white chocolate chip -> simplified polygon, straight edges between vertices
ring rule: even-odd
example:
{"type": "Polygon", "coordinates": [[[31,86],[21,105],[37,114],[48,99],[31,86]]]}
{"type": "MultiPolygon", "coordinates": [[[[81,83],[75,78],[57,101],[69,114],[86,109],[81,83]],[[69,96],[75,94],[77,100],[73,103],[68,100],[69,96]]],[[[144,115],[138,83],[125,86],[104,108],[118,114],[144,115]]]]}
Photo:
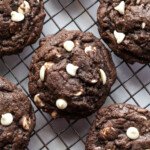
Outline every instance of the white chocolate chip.
{"type": "Polygon", "coordinates": [[[116,10],[121,14],[124,15],[125,11],[125,2],[123,1],[121,1],[120,4],[113,8],[116,10]]]}
{"type": "Polygon", "coordinates": [[[65,51],[71,52],[73,49],[75,45],[73,41],[65,41],[63,45],[63,47],[67,50],[65,51]]]}
{"type": "Polygon", "coordinates": [[[43,102],[39,97],[40,94],[36,94],[34,97],[34,102],[35,102],[37,106],[42,107],[46,106],[45,105],[43,102]]]}
{"type": "Polygon", "coordinates": [[[55,63],[50,62],[46,62],[44,65],[46,69],[50,69],[54,64],[55,63]]]}
{"type": "MultiPolygon", "coordinates": [[[[92,150],[101,150],[101,147],[94,147],[94,149],[92,150]]],[[[108,149],[106,150],[111,150],[109,149],[108,149]]]]}
{"type": "Polygon", "coordinates": [[[85,50],[86,55],[87,53],[92,51],[92,47],[90,46],[86,47],[85,46],[84,52],[85,50]]]}
{"type": "Polygon", "coordinates": [[[1,120],[1,124],[5,126],[9,126],[13,121],[13,117],[11,113],[5,113],[7,114],[2,114],[1,120]]]}
{"type": "Polygon", "coordinates": [[[142,25],[142,29],[144,29],[146,25],[147,24],[143,22],[142,25]]]}
{"type": "Polygon", "coordinates": [[[84,50],[85,52],[87,54],[92,51],[96,51],[96,47],[88,46],[87,48],[86,46],[84,50]]]}
{"type": "Polygon", "coordinates": [[[78,90],[78,92],[74,94],[74,96],[78,96],[82,95],[83,91],[83,88],[81,88],[79,92],[78,90]]]}
{"type": "Polygon", "coordinates": [[[148,119],[144,116],[138,116],[138,117],[143,119],[146,120],[148,119]]]}
{"type": "Polygon", "coordinates": [[[23,3],[19,6],[18,11],[20,13],[25,14],[30,12],[30,5],[27,1],[23,1],[23,3]]]}
{"type": "Polygon", "coordinates": [[[80,96],[82,93],[82,91],[80,91],[75,94],[73,95],[76,96],[80,96]]]}
{"type": "Polygon", "coordinates": [[[140,4],[141,0],[137,0],[136,3],[137,5],[140,4]]]}
{"type": "Polygon", "coordinates": [[[120,32],[117,32],[115,29],[114,34],[114,35],[116,39],[118,44],[122,43],[125,37],[125,34],[120,32]]]}
{"type": "Polygon", "coordinates": [[[79,41],[75,41],[75,45],[79,45],[80,44],[79,41]]]}
{"type": "Polygon", "coordinates": [[[69,75],[74,76],[75,76],[77,71],[79,67],[74,65],[70,63],[68,63],[66,67],[66,70],[69,75]]]}
{"type": "Polygon", "coordinates": [[[25,14],[25,11],[19,7],[18,8],[18,13],[25,14]]]}
{"type": "Polygon", "coordinates": [[[56,105],[58,109],[62,109],[62,110],[68,107],[66,106],[68,105],[66,101],[67,100],[61,99],[57,99],[56,104],[56,105]]]}
{"type": "Polygon", "coordinates": [[[94,51],[96,51],[98,49],[95,47],[93,47],[94,51]]]}
{"type": "Polygon", "coordinates": [[[51,62],[47,62],[41,67],[40,72],[40,77],[41,81],[44,81],[46,69],[49,69],[55,64],[51,62]]]}
{"type": "Polygon", "coordinates": [[[94,79],[90,81],[92,82],[90,83],[97,83],[99,81],[95,79],[94,79]]]}
{"type": "Polygon", "coordinates": [[[41,81],[44,81],[45,75],[46,67],[43,65],[40,70],[40,77],[41,81]]]}
{"type": "Polygon", "coordinates": [[[61,56],[61,54],[60,53],[56,53],[56,55],[59,59],[61,56]]]}
{"type": "Polygon", "coordinates": [[[12,11],[11,14],[11,20],[15,22],[19,22],[23,21],[25,17],[24,18],[24,14],[16,12],[17,11],[12,11]]]}
{"type": "Polygon", "coordinates": [[[22,124],[23,129],[28,130],[30,130],[32,121],[31,121],[30,117],[26,115],[27,116],[23,116],[19,122],[21,126],[22,124]]]}
{"type": "Polygon", "coordinates": [[[127,130],[126,134],[130,139],[134,140],[138,138],[139,136],[139,132],[137,128],[133,127],[129,127],[127,130]]]}
{"type": "Polygon", "coordinates": [[[103,85],[105,85],[107,80],[107,78],[105,73],[101,68],[100,71],[100,76],[102,80],[103,85]]]}

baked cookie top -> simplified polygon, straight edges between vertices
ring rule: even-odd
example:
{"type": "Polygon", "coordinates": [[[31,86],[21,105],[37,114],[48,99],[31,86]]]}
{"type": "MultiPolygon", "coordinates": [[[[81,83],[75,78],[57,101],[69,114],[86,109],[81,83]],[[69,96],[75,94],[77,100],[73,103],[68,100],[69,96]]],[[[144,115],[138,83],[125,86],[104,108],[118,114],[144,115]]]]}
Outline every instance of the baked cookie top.
{"type": "Polygon", "coordinates": [[[45,38],[40,42],[40,45],[33,56],[33,57],[30,69],[29,80],[29,90],[34,99],[35,102],[38,107],[43,108],[43,110],[51,114],[52,118],[54,113],[58,117],[79,118],[87,116],[96,110],[102,105],[109,93],[111,87],[114,82],[116,77],[116,73],[115,68],[109,53],[105,47],[102,44],[99,39],[95,37],[92,33],[85,33],[78,31],[68,31],[64,30],[59,33],[45,38]]]}
{"type": "Polygon", "coordinates": [[[150,148],[150,111],[143,109],[139,107],[127,104],[115,104],[108,107],[100,109],[96,117],[96,120],[94,121],[88,136],[87,139],[86,146],[86,150],[146,150],[150,148]]]}
{"type": "Polygon", "coordinates": [[[101,0],[100,2],[100,6],[97,13],[98,18],[99,30],[103,39],[118,56],[122,58],[126,61],[130,63],[138,62],[143,63],[149,63],[150,61],[150,1],[148,0],[124,0],[126,1],[118,0],[101,0]]]}
{"type": "Polygon", "coordinates": [[[31,132],[32,132],[35,125],[35,119],[34,112],[33,112],[31,104],[29,100],[22,91],[22,90],[17,88],[16,86],[5,79],[1,77],[0,78],[0,149],[3,150],[24,150],[28,144],[31,132]]]}
{"type": "Polygon", "coordinates": [[[1,0],[0,3],[0,56],[9,54],[13,54],[19,52],[27,45],[34,43],[40,35],[45,15],[43,7],[43,1],[41,0],[14,0],[1,0]]]}

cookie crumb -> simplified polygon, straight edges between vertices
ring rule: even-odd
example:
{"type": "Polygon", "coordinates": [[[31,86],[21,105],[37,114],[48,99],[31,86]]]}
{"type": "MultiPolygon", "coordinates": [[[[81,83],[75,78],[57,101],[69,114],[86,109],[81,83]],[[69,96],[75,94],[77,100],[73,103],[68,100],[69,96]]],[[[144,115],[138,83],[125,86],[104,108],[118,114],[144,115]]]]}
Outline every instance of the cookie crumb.
{"type": "Polygon", "coordinates": [[[137,5],[140,4],[141,0],[137,0],[136,3],[137,5]]]}
{"type": "Polygon", "coordinates": [[[58,113],[56,112],[58,111],[54,111],[50,114],[53,119],[57,118],[58,113]]]}

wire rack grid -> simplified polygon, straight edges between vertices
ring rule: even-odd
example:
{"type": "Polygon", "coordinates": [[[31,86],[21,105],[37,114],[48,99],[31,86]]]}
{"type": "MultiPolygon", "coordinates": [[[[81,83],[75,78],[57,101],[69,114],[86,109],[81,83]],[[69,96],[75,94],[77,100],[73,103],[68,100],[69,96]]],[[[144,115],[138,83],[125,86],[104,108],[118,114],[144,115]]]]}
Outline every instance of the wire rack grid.
{"type": "MultiPolygon", "coordinates": [[[[63,119],[52,120],[49,115],[36,108],[35,104],[31,101],[33,105],[37,120],[36,121],[36,126],[33,133],[27,150],[85,150],[85,144],[86,136],[93,120],[95,115],[90,116],[79,120],[69,122],[62,118],[63,119]]],[[[41,38],[47,36],[45,35],[54,34],[65,28],[69,30],[75,29],[80,30],[85,32],[90,31],[96,36],[100,38],[97,28],[96,21],[96,15],[99,4],[99,0],[44,0],[46,16],[42,33],[41,38]]],[[[140,106],[144,108],[150,109],[150,65],[143,65],[136,63],[134,65],[130,65],[126,63],[120,59],[111,52],[117,71],[118,76],[116,81],[112,88],[111,92],[104,105],[105,106],[114,103],[128,103],[140,106]]],[[[28,71],[29,67],[34,51],[38,46],[39,40],[34,44],[25,48],[23,52],[17,55],[7,56],[3,57],[0,61],[0,75],[5,77],[22,88],[26,95],[30,98],[28,90],[28,71]]],[[[104,42],[106,47],[110,50],[104,42]]]]}

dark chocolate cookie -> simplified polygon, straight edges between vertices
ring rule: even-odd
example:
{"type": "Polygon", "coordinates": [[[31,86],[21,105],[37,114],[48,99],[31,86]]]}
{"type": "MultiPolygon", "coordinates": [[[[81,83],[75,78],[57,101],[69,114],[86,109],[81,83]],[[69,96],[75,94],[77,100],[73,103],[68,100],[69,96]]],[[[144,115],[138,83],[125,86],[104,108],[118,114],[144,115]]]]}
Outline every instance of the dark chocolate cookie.
{"type": "Polygon", "coordinates": [[[21,52],[26,45],[32,44],[39,38],[42,28],[45,15],[43,7],[43,1],[41,0],[26,0],[28,1],[20,0],[1,0],[0,3],[0,57],[4,55],[8,55],[16,53],[21,52]]]}
{"type": "Polygon", "coordinates": [[[50,114],[53,118],[58,117],[75,118],[79,118],[87,116],[96,111],[104,102],[109,93],[111,87],[115,80],[116,76],[116,71],[113,63],[109,53],[99,40],[91,33],[85,33],[78,31],[68,31],[64,30],[59,33],[45,38],[40,42],[40,47],[36,51],[33,57],[30,69],[29,80],[29,90],[37,106],[50,114]]]}
{"type": "Polygon", "coordinates": [[[86,150],[148,150],[150,147],[150,111],[143,109],[139,107],[127,104],[115,104],[108,107],[100,109],[96,117],[96,120],[94,121],[90,131],[88,137],[87,136],[86,150]]]}
{"type": "Polygon", "coordinates": [[[0,149],[3,150],[25,150],[25,149],[28,144],[30,137],[31,132],[32,132],[35,125],[35,117],[31,104],[29,100],[22,91],[22,90],[17,88],[16,86],[5,79],[1,77],[0,78],[0,149]]]}
{"type": "Polygon", "coordinates": [[[131,63],[137,62],[142,63],[150,63],[150,0],[127,0],[123,1],[119,0],[100,0],[100,6],[97,13],[98,19],[99,30],[101,35],[104,40],[117,55],[125,60],[126,62],[131,63]]]}

